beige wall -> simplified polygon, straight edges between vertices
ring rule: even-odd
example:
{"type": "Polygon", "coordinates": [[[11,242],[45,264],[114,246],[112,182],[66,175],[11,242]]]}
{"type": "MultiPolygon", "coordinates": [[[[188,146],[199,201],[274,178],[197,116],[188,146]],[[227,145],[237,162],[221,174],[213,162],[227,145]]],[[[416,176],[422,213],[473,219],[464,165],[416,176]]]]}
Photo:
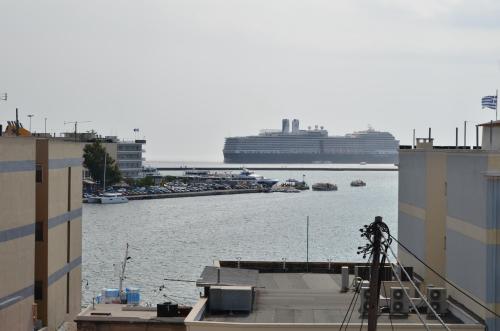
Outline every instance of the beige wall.
{"type": "Polygon", "coordinates": [[[44,183],[39,185],[37,199],[37,212],[40,221],[44,222],[45,233],[44,242],[37,243],[36,279],[43,282],[43,300],[39,301],[39,311],[43,318],[44,324],[48,326],[48,330],[55,330],[65,321],[72,320],[80,310],[81,298],[81,268],[78,264],[72,271],[70,262],[81,261],[81,223],[81,216],[73,217],[73,213],[81,211],[82,166],[81,165],[83,144],[68,142],[41,139],[38,143],[38,160],[44,167],[46,174],[44,183]],[[68,293],[67,288],[68,284],[67,279],[68,270],[70,275],[69,286],[69,314],[67,310],[68,293]],[[68,256],[68,235],[70,239],[68,256]],[[54,223],[56,219],[61,221],[54,223]]]}
{"type": "Polygon", "coordinates": [[[0,330],[5,331],[15,330],[24,331],[31,331],[33,327],[32,316],[33,295],[13,305],[8,307],[4,309],[0,310],[0,330]]]}
{"type": "Polygon", "coordinates": [[[0,231],[7,235],[7,240],[0,241],[0,304],[4,308],[0,307],[0,330],[29,330],[32,326],[32,315],[33,295],[29,295],[29,290],[24,298],[20,297],[12,304],[3,306],[5,300],[21,290],[32,287],[34,283],[34,264],[35,242],[34,230],[35,214],[35,174],[34,170],[35,156],[35,140],[31,138],[0,137],[0,170],[0,186],[0,231]],[[28,165],[32,170],[11,169],[6,171],[7,162],[20,162],[15,167],[28,165]],[[22,236],[12,236],[13,232],[22,229],[26,230],[22,236]]]}
{"type": "MultiPolygon", "coordinates": [[[[426,259],[428,264],[441,274],[446,274],[446,258],[445,247],[446,225],[447,207],[445,187],[446,185],[446,165],[447,155],[444,153],[434,153],[427,154],[426,160],[427,168],[432,170],[427,172],[426,185],[426,212],[425,229],[426,241],[425,245],[426,259]]],[[[444,282],[432,272],[428,271],[425,276],[425,282],[437,286],[444,285],[444,282]]]]}

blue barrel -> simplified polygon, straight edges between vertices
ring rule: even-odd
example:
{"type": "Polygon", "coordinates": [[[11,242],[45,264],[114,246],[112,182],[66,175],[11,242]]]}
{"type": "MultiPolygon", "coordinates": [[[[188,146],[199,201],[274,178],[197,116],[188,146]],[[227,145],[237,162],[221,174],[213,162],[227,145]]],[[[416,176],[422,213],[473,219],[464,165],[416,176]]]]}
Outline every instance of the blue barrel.
{"type": "Polygon", "coordinates": [[[126,288],[126,292],[127,304],[132,305],[138,305],[140,302],[140,290],[137,288],[126,288]]]}

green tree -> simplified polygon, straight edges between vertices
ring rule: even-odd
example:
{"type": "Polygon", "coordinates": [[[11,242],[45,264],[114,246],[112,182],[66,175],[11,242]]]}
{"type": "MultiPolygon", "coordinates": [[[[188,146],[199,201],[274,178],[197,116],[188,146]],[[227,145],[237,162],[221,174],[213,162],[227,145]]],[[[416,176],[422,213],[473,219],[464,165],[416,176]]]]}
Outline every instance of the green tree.
{"type": "Polygon", "coordinates": [[[102,183],[104,175],[104,155],[106,155],[106,186],[115,184],[122,180],[122,176],[120,171],[114,159],[107,153],[105,147],[98,141],[96,141],[91,144],[87,144],[84,148],[84,165],[89,171],[93,179],[102,183]]]}

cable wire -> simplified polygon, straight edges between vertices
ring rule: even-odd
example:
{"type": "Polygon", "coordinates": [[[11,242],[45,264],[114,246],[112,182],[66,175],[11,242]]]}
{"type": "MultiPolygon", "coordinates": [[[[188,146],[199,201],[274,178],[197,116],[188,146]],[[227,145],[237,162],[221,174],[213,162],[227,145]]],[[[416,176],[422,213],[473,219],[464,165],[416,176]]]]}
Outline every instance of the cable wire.
{"type": "Polygon", "coordinates": [[[405,250],[415,258],[427,268],[433,272],[435,274],[441,279],[461,293],[493,315],[498,318],[500,318],[500,315],[495,312],[464,291],[457,286],[455,284],[448,280],[438,272],[427,264],[415,254],[408,248],[394,237],[395,236],[390,235],[391,239],[393,239],[397,243],[405,250]]]}
{"type": "MultiPolygon", "coordinates": [[[[339,331],[341,331],[343,327],[347,317],[351,308],[351,306],[354,312],[356,301],[357,303],[357,297],[359,297],[361,289],[362,284],[361,280],[357,285],[354,291],[355,291],[352,298],[348,308],[341,324],[339,331]],[[353,307],[353,303],[354,301],[354,305],[353,307]]],[[[347,326],[348,326],[352,315],[352,311],[350,316],[345,328],[347,331],[347,326]]],[[[372,259],[372,254],[370,254],[368,258],[367,263],[370,263],[371,257],[372,259]]]]}
{"type": "MultiPolygon", "coordinates": [[[[397,257],[397,256],[390,245],[388,247],[391,253],[394,257],[397,263],[401,268],[402,271],[406,276],[409,281],[415,289],[419,295],[426,304],[427,306],[436,317],[439,321],[446,329],[447,331],[451,331],[448,326],[447,326],[439,315],[432,307],[428,301],[425,298],[421,292],[411,278],[406,270],[397,257]]],[[[382,234],[385,240],[387,240],[387,238],[382,234]]]]}
{"type": "Polygon", "coordinates": [[[411,299],[402,282],[400,276],[399,276],[389,258],[385,252],[382,253],[386,255],[387,262],[388,261],[390,266],[404,293],[407,297],[409,301],[416,313],[419,319],[422,323],[426,329],[428,331],[430,331],[430,328],[422,317],[420,313],[415,305],[411,299]]]}
{"type": "MultiPolygon", "coordinates": [[[[389,298],[388,299],[386,288],[384,284],[381,286],[383,286],[384,296],[386,300],[386,304],[388,304],[389,306],[389,318],[391,326],[391,330],[394,331],[394,327],[391,314],[390,312],[391,306],[390,308],[389,298]]],[[[385,253],[387,252],[386,250],[385,253]]]]}

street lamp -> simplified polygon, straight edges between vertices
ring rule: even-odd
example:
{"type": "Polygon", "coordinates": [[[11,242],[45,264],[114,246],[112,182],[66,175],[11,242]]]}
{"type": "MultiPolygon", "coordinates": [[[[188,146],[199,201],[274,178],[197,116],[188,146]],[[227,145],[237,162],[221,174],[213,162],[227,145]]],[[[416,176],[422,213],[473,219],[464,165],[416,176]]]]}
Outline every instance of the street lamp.
{"type": "Polygon", "coordinates": [[[29,130],[31,134],[31,120],[33,116],[34,118],[34,114],[30,114],[26,116],[29,117],[29,130]]]}

